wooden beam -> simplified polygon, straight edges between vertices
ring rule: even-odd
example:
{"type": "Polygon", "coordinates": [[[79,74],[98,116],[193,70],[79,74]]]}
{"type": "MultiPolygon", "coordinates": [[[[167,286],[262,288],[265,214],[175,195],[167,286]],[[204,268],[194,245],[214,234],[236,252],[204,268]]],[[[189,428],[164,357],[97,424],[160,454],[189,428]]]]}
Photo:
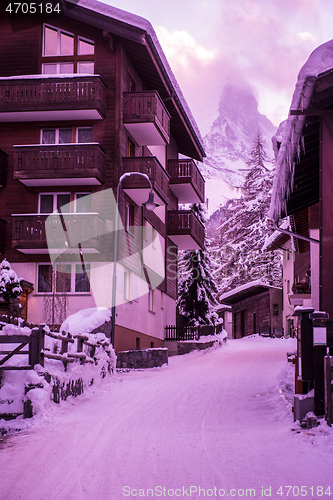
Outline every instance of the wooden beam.
{"type": "Polygon", "coordinates": [[[290,115],[302,116],[311,115],[320,116],[329,115],[333,115],[333,109],[322,109],[320,110],[290,110],[290,115]]]}

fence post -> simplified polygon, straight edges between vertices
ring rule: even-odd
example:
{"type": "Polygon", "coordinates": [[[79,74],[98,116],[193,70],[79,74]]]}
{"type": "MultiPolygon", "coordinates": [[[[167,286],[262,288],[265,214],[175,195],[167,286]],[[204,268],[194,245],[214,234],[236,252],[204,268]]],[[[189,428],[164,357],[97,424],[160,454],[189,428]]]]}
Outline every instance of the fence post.
{"type": "Polygon", "coordinates": [[[44,350],[45,338],[45,333],[44,328],[45,324],[40,324],[39,328],[38,329],[38,352],[39,364],[44,367],[44,357],[41,352],[42,351],[44,350]]]}
{"type": "Polygon", "coordinates": [[[33,369],[34,365],[35,365],[39,363],[39,333],[38,328],[33,328],[30,335],[29,352],[29,364],[33,369]]]}

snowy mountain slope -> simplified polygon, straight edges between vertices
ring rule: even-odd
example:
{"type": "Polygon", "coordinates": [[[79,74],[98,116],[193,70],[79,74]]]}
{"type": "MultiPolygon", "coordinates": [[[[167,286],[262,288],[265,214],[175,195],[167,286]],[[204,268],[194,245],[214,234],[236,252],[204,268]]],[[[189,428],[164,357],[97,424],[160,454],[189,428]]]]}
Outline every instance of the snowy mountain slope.
{"type": "Polygon", "coordinates": [[[237,86],[228,83],[224,88],[221,95],[217,117],[211,126],[210,131],[204,138],[206,157],[201,170],[206,181],[206,198],[208,198],[208,216],[212,214],[215,210],[229,198],[240,196],[239,187],[243,184],[245,163],[246,156],[251,148],[256,134],[259,130],[262,135],[267,155],[272,158],[273,154],[271,143],[271,138],[276,131],[276,127],[266,117],[258,112],[258,103],[249,85],[244,83],[237,86]]]}

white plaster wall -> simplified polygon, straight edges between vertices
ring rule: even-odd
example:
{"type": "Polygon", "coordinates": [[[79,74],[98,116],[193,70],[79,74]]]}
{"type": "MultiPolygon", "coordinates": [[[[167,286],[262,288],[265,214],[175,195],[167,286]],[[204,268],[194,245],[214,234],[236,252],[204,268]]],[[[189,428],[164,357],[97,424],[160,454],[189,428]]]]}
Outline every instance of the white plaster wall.
{"type": "Polygon", "coordinates": [[[289,303],[288,296],[287,282],[289,281],[290,290],[290,294],[294,280],[294,252],[292,249],[292,243],[290,238],[283,247],[284,248],[283,255],[283,327],[285,332],[289,331],[288,330],[288,319],[292,319],[292,315],[295,308],[289,303]],[[289,253],[289,259],[287,258],[289,253]]]}
{"type": "Polygon", "coordinates": [[[165,325],[176,325],[176,301],[172,298],[165,294],[163,294],[163,309],[161,306],[161,297],[162,293],[159,289],[155,289],[155,312],[148,311],[148,294],[142,296],[136,301],[128,302],[117,307],[116,312],[116,324],[139,332],[148,335],[164,340],[165,334],[165,325]]]}

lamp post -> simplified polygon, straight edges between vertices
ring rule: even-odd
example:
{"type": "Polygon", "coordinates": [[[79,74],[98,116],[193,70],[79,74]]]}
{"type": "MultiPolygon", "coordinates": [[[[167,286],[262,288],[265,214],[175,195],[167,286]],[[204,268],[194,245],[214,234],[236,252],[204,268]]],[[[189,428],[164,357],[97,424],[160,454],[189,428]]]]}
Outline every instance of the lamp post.
{"type": "Polygon", "coordinates": [[[134,175],[139,175],[145,178],[149,183],[151,189],[149,193],[148,200],[142,204],[147,210],[152,211],[160,205],[154,201],[154,195],[152,186],[151,182],[149,178],[146,174],[139,172],[129,172],[122,175],[119,180],[117,188],[116,208],[115,227],[114,245],[113,260],[114,260],[113,267],[112,291],[111,316],[111,343],[114,348],[115,334],[115,327],[116,305],[116,295],[117,273],[117,255],[118,239],[119,217],[120,217],[119,210],[119,197],[120,187],[123,180],[127,177],[134,175]]]}

